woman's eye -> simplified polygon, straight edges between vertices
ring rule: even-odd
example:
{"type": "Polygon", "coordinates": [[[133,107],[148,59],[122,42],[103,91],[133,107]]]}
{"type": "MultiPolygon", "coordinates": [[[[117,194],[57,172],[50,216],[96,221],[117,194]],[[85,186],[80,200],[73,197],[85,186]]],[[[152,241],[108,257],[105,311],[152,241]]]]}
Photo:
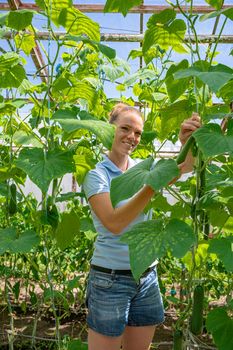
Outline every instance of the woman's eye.
{"type": "Polygon", "coordinates": [[[127,127],[121,127],[122,130],[127,131],[130,129],[127,127]]]}

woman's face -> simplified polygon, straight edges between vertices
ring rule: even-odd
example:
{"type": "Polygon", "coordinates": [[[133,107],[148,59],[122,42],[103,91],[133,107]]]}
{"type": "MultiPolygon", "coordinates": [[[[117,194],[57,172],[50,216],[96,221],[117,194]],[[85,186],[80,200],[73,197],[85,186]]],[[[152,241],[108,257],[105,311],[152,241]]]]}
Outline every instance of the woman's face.
{"type": "Polygon", "coordinates": [[[140,141],[141,136],[143,129],[143,123],[142,119],[136,112],[132,111],[127,111],[120,114],[117,118],[114,124],[116,125],[116,129],[114,141],[112,146],[112,150],[123,155],[127,155],[131,154],[136,147],[140,141]]]}

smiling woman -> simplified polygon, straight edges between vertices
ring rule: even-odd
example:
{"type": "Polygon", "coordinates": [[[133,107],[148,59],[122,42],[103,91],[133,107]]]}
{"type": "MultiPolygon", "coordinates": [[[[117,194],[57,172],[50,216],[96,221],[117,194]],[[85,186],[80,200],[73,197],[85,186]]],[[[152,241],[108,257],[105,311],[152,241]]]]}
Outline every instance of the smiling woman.
{"type": "Polygon", "coordinates": [[[109,153],[109,158],[124,172],[128,167],[128,159],[124,159],[134,150],[140,141],[141,136],[143,129],[143,122],[142,117],[140,113],[136,108],[125,105],[126,104],[119,103],[115,107],[110,114],[110,123],[116,124],[116,131],[112,149],[109,153]]]}
{"type": "MultiPolygon", "coordinates": [[[[164,321],[164,313],[162,299],[160,293],[155,263],[144,272],[138,282],[135,281],[131,272],[128,245],[120,242],[120,237],[134,225],[152,218],[150,212],[146,214],[142,212],[156,192],[146,184],[134,197],[120,201],[114,209],[110,197],[110,186],[112,180],[137,163],[130,155],[139,143],[143,129],[143,120],[141,114],[136,108],[121,103],[116,105],[110,114],[110,122],[116,125],[115,136],[111,149],[101,162],[97,164],[95,169],[91,170],[87,175],[84,182],[84,190],[90,205],[94,223],[98,235],[95,245],[95,250],[92,259],[87,291],[87,301],[88,311],[87,322],[89,327],[88,346],[89,350],[119,350],[122,344],[124,350],[145,350],[149,348],[156,325],[164,321]]],[[[201,125],[191,118],[181,127],[180,138],[185,142],[188,136],[201,125]]]]}

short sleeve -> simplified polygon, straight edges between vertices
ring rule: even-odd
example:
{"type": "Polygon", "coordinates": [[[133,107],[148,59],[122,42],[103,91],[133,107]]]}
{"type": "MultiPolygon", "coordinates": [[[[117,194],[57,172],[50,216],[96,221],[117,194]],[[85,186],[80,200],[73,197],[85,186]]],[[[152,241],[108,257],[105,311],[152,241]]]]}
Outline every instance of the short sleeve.
{"type": "Polygon", "coordinates": [[[110,192],[110,184],[106,174],[100,170],[94,169],[90,171],[89,171],[85,178],[83,185],[83,189],[86,197],[88,199],[93,195],[97,194],[102,193],[110,192]]]}

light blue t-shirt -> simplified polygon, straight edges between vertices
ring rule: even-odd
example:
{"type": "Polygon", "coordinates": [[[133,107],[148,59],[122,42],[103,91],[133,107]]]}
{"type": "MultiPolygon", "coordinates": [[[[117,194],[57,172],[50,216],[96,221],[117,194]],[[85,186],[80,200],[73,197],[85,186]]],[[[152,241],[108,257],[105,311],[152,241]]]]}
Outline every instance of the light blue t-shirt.
{"type": "MultiPolygon", "coordinates": [[[[92,264],[112,269],[130,269],[129,252],[128,245],[119,241],[122,234],[127,231],[135,224],[144,221],[149,220],[151,215],[142,213],[119,234],[114,234],[104,227],[102,223],[91,209],[94,225],[98,234],[95,244],[95,248],[92,260],[92,264]]],[[[83,186],[85,194],[87,199],[96,194],[110,192],[110,185],[112,179],[122,174],[122,170],[119,169],[107,156],[103,156],[103,160],[97,164],[95,169],[89,171],[85,178],[83,186]]],[[[137,164],[137,161],[129,158],[129,168],[137,164]]],[[[119,207],[126,203],[129,199],[118,202],[117,207],[119,207]]]]}

